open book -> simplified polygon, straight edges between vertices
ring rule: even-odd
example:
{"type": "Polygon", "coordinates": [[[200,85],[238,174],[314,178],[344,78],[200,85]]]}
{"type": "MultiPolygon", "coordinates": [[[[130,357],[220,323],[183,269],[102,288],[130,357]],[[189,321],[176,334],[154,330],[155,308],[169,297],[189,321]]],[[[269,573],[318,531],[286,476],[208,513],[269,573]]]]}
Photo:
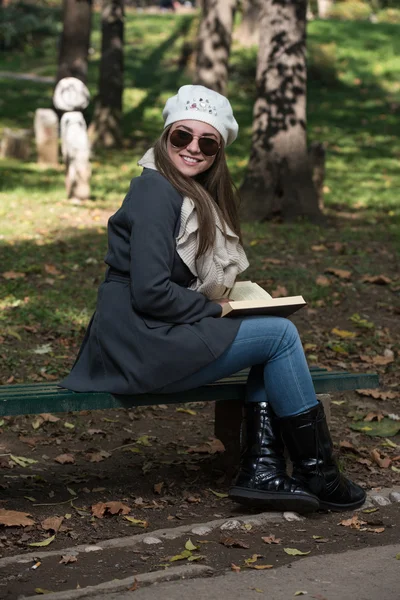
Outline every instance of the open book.
{"type": "Polygon", "coordinates": [[[293,296],[274,298],[256,283],[249,281],[236,282],[229,294],[229,302],[223,305],[223,316],[252,315],[262,314],[286,317],[305,306],[306,302],[302,296],[293,296]]]}

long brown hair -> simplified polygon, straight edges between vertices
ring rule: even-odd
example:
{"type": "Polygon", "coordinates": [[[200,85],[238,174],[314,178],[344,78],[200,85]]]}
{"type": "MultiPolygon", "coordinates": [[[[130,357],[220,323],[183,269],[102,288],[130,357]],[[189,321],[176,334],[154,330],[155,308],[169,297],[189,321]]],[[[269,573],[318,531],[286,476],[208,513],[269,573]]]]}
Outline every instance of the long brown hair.
{"type": "Polygon", "coordinates": [[[212,248],[215,238],[215,223],[213,211],[213,206],[224,225],[225,221],[241,240],[241,235],[237,204],[238,198],[236,189],[231,179],[227,164],[223,144],[218,152],[214,162],[209,169],[195,178],[184,176],[173,164],[168,155],[167,144],[170,127],[167,127],[156,142],[154,148],[156,166],[160,173],[166,177],[182,196],[190,198],[194,203],[199,223],[199,241],[196,259],[212,248]]]}

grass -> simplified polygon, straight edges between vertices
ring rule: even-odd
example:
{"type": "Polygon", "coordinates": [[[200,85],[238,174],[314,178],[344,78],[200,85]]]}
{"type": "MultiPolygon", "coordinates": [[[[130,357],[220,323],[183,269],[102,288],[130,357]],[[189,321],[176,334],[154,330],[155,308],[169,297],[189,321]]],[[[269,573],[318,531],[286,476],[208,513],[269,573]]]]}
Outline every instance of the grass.
{"type": "MultiPolygon", "coordinates": [[[[34,162],[0,161],[1,272],[21,273],[17,278],[2,278],[0,333],[2,341],[0,376],[5,381],[15,373],[17,380],[65,373],[95,304],[96,288],[103,277],[107,218],[119,207],[131,177],[139,173],[137,161],[162,128],[161,110],[167,97],[183,84],[190,82],[190,73],[182,67],[182,45],[190,39],[196,26],[192,16],[146,15],[127,12],[124,115],[125,148],[117,151],[98,152],[93,158],[92,200],[76,205],[65,199],[63,169],[42,169],[34,162]],[[33,355],[36,345],[50,343],[52,350],[44,355],[33,355]]],[[[394,282],[377,296],[375,289],[371,300],[391,308],[398,284],[396,260],[400,250],[400,211],[397,191],[400,187],[400,127],[396,113],[400,104],[399,25],[367,22],[314,21],[309,24],[309,61],[308,128],[310,140],[324,141],[327,146],[325,201],[328,214],[337,219],[324,229],[304,223],[293,225],[244,223],[245,241],[251,264],[247,277],[261,281],[269,290],[283,284],[289,293],[304,293],[312,309],[324,306],[335,312],[337,303],[352,298],[345,320],[365,302],[365,287],[360,278],[366,273],[386,273],[394,282]],[[339,282],[325,287],[316,284],[316,277],[329,267],[353,270],[353,283],[339,282]],[[266,256],[283,261],[278,264],[265,263],[266,256]],[[321,245],[325,250],[312,250],[321,245]]],[[[240,138],[229,150],[229,163],[235,182],[241,185],[250,149],[256,51],[233,46],[229,93],[240,128],[240,138]]],[[[0,78],[0,127],[31,128],[35,109],[51,105],[52,85],[0,78]]],[[[54,76],[56,69],[56,39],[48,39],[42,47],[19,53],[0,54],[0,71],[25,72],[54,76]]],[[[100,49],[99,18],[95,15],[88,84],[93,96],[96,92],[100,49]]],[[[375,331],[364,338],[375,343],[375,331]]],[[[382,323],[393,317],[382,314],[382,323]]],[[[332,343],[327,335],[324,344],[332,343]]]]}

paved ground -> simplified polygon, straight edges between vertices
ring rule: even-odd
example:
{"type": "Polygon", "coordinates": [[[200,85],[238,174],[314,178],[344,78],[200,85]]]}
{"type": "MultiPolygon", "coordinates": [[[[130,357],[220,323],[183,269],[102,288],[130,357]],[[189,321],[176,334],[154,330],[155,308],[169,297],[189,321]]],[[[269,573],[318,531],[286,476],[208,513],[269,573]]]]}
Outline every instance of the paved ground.
{"type": "MultiPolygon", "coordinates": [[[[282,567],[273,571],[252,571],[237,573],[231,572],[215,578],[168,582],[158,584],[132,592],[107,594],[107,600],[150,600],[158,598],[165,600],[176,600],[182,598],[193,600],[211,600],[216,598],[234,600],[265,598],[273,600],[287,600],[297,597],[296,592],[306,592],[305,597],[321,600],[398,600],[400,596],[400,560],[396,560],[396,554],[400,552],[400,541],[398,545],[360,550],[314,558],[306,558],[297,563],[282,567]]],[[[104,600],[105,596],[99,595],[93,598],[104,600]]]]}

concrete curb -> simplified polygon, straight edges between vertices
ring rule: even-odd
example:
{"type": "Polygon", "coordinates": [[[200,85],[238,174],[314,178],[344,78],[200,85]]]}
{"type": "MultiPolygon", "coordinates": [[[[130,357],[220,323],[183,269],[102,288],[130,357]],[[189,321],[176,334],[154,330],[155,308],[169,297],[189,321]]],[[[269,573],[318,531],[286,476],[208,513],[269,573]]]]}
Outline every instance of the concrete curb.
{"type": "Polygon", "coordinates": [[[249,523],[255,526],[261,525],[265,523],[278,522],[283,521],[285,513],[273,512],[264,512],[253,516],[242,515],[230,518],[223,518],[204,523],[199,523],[187,525],[183,525],[175,528],[167,528],[120,538],[109,539],[94,545],[85,544],[56,550],[38,551],[26,553],[0,559],[0,569],[4,568],[15,563],[27,563],[31,562],[35,559],[40,559],[52,556],[67,555],[76,555],[93,551],[100,551],[115,548],[130,548],[142,542],[146,538],[150,537],[162,540],[172,540],[189,533],[194,529],[198,527],[207,527],[213,530],[228,522],[238,522],[239,526],[245,523],[249,523]]]}
{"type": "MultiPolygon", "coordinates": [[[[103,583],[95,586],[90,586],[80,589],[68,590],[46,594],[46,600],[75,600],[92,596],[96,596],[109,594],[113,592],[128,591],[135,583],[148,585],[152,584],[181,579],[185,579],[194,578],[206,575],[211,575],[214,571],[211,567],[203,565],[189,565],[173,567],[163,571],[157,571],[103,583]]],[[[34,596],[19,596],[20,600],[37,600],[38,597],[36,593],[34,596]]]]}

